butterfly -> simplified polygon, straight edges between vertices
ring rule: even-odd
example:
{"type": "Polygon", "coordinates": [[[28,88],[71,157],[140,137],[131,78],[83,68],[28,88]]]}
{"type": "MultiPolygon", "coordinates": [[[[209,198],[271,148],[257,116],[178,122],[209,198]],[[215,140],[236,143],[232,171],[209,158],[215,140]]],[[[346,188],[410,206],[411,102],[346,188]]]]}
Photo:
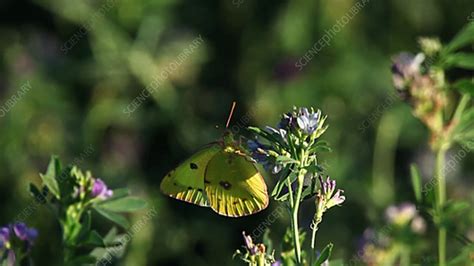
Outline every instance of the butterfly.
{"type": "MultiPolygon", "coordinates": [[[[220,140],[209,144],[186,160],[164,177],[161,183],[160,188],[163,193],[173,198],[197,205],[211,208],[220,215],[231,217],[240,217],[250,215],[265,209],[268,205],[269,199],[266,185],[262,176],[255,165],[255,161],[248,156],[237,144],[231,132],[227,131],[220,140]]],[[[232,107],[231,114],[235,106],[235,102],[232,107]]],[[[230,115],[226,127],[228,129],[230,115]]]]}

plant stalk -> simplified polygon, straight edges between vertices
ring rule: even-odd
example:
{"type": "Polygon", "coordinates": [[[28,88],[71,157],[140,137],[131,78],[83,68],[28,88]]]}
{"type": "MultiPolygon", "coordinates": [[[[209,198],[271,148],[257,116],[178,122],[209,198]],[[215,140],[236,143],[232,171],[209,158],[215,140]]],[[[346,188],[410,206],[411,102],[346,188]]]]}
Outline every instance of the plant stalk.
{"type": "Polygon", "coordinates": [[[298,213],[301,200],[302,191],[303,187],[303,182],[300,182],[300,180],[304,179],[304,173],[305,172],[300,169],[298,179],[298,185],[296,195],[294,202],[292,219],[293,231],[293,236],[295,248],[295,253],[296,259],[298,264],[301,264],[302,260],[301,259],[301,247],[299,237],[299,236],[298,213]]]}
{"type": "Polygon", "coordinates": [[[310,266],[314,261],[314,256],[316,252],[316,246],[315,248],[316,238],[316,234],[318,230],[318,228],[320,221],[316,221],[312,224],[312,228],[311,247],[310,266]]]}
{"type": "Polygon", "coordinates": [[[446,199],[446,181],[444,173],[445,156],[446,150],[441,148],[437,151],[436,158],[436,175],[438,179],[437,186],[438,184],[437,195],[437,211],[440,218],[439,224],[439,228],[438,233],[439,231],[438,242],[438,256],[440,266],[446,266],[446,239],[447,233],[446,229],[442,223],[442,216],[443,209],[446,199]]]}

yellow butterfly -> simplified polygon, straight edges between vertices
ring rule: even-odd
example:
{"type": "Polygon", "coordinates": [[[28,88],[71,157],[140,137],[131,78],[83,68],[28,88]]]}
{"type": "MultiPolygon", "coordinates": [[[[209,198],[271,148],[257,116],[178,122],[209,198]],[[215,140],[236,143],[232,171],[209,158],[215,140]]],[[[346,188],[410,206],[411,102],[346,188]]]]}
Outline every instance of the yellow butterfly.
{"type": "MultiPolygon", "coordinates": [[[[231,132],[227,132],[221,140],[210,144],[203,149],[192,156],[166,175],[162,180],[160,188],[163,193],[173,198],[201,206],[210,207],[216,212],[221,215],[231,217],[240,217],[250,215],[258,212],[264,209],[268,206],[269,199],[266,186],[263,177],[256,167],[253,160],[244,153],[235,143],[233,136],[231,132]]],[[[230,117],[235,106],[234,102],[226,127],[228,127],[230,117]]]]}

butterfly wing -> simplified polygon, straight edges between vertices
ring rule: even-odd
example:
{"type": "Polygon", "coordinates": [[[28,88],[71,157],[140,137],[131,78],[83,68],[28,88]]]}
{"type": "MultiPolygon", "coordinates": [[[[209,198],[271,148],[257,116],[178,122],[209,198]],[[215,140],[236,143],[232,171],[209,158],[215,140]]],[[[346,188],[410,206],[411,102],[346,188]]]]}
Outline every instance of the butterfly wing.
{"type": "Polygon", "coordinates": [[[206,167],[209,162],[222,148],[218,144],[213,144],[198,152],[182,163],[175,169],[169,172],[163,179],[160,186],[161,191],[165,194],[173,198],[201,206],[209,206],[209,202],[204,191],[204,176],[206,167]]]}
{"type": "Polygon", "coordinates": [[[266,208],[269,200],[266,185],[262,176],[252,162],[242,154],[221,150],[209,162],[206,169],[204,181],[205,189],[211,208],[221,215],[232,217],[238,217],[250,215],[258,212],[266,208]]]}

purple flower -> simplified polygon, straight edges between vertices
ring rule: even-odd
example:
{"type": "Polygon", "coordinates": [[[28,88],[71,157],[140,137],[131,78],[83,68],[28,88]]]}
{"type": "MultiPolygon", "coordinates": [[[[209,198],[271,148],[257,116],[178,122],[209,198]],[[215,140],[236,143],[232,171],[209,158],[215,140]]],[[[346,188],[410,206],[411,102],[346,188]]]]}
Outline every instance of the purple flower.
{"type": "Polygon", "coordinates": [[[279,260],[275,261],[275,262],[270,265],[272,266],[281,266],[284,264],[279,260]]]}
{"type": "Polygon", "coordinates": [[[268,154],[268,152],[271,147],[267,145],[262,144],[256,140],[250,140],[247,142],[247,146],[253,159],[263,166],[266,170],[270,171],[274,174],[278,173],[282,170],[283,166],[275,162],[273,157],[268,154]]]}
{"type": "Polygon", "coordinates": [[[318,129],[320,117],[320,113],[319,111],[315,113],[315,112],[311,111],[311,112],[306,108],[300,108],[298,113],[298,117],[296,119],[298,127],[302,130],[302,132],[308,135],[312,134],[318,129]]]}
{"type": "Polygon", "coordinates": [[[37,238],[38,234],[37,230],[33,228],[28,228],[25,223],[15,223],[12,227],[13,231],[18,238],[23,241],[27,241],[28,243],[32,245],[35,239],[37,238]]]}
{"type": "Polygon", "coordinates": [[[242,234],[244,238],[245,244],[246,249],[250,252],[251,255],[256,255],[258,250],[256,244],[255,246],[250,235],[246,235],[245,232],[246,231],[243,231],[242,234]]]}
{"type": "Polygon", "coordinates": [[[0,230],[0,249],[4,248],[9,241],[10,237],[10,231],[8,227],[1,227],[0,230]]]}
{"type": "Polygon", "coordinates": [[[93,179],[92,197],[96,197],[101,199],[105,199],[109,198],[113,195],[113,191],[109,189],[108,188],[106,184],[100,179],[93,179]]]}
{"type": "Polygon", "coordinates": [[[404,89],[409,82],[415,78],[421,75],[420,71],[420,67],[425,58],[423,54],[417,54],[416,56],[410,53],[403,52],[395,56],[392,60],[393,63],[392,68],[392,75],[394,85],[396,89],[400,91],[404,89]]]}
{"type": "Polygon", "coordinates": [[[419,215],[415,205],[409,202],[405,202],[398,205],[394,205],[390,206],[386,209],[385,214],[386,219],[389,224],[393,224],[399,226],[404,226],[409,225],[413,232],[420,234],[424,233],[426,226],[424,219],[419,215]]]}
{"type": "Polygon", "coordinates": [[[385,212],[386,220],[387,218],[388,223],[393,224],[403,225],[407,223],[413,219],[416,216],[417,212],[416,207],[415,205],[411,203],[406,202],[396,206],[397,205],[392,205],[387,208],[385,212]]]}
{"type": "Polygon", "coordinates": [[[323,201],[325,204],[325,209],[328,209],[334,206],[342,204],[345,200],[346,199],[344,195],[343,196],[344,191],[340,189],[336,189],[336,182],[335,180],[331,180],[329,176],[327,177],[326,181],[323,180],[321,176],[319,176],[319,179],[321,184],[322,192],[321,190],[321,195],[319,195],[320,201],[323,201]],[[335,190],[337,192],[334,194],[335,190]]]}

